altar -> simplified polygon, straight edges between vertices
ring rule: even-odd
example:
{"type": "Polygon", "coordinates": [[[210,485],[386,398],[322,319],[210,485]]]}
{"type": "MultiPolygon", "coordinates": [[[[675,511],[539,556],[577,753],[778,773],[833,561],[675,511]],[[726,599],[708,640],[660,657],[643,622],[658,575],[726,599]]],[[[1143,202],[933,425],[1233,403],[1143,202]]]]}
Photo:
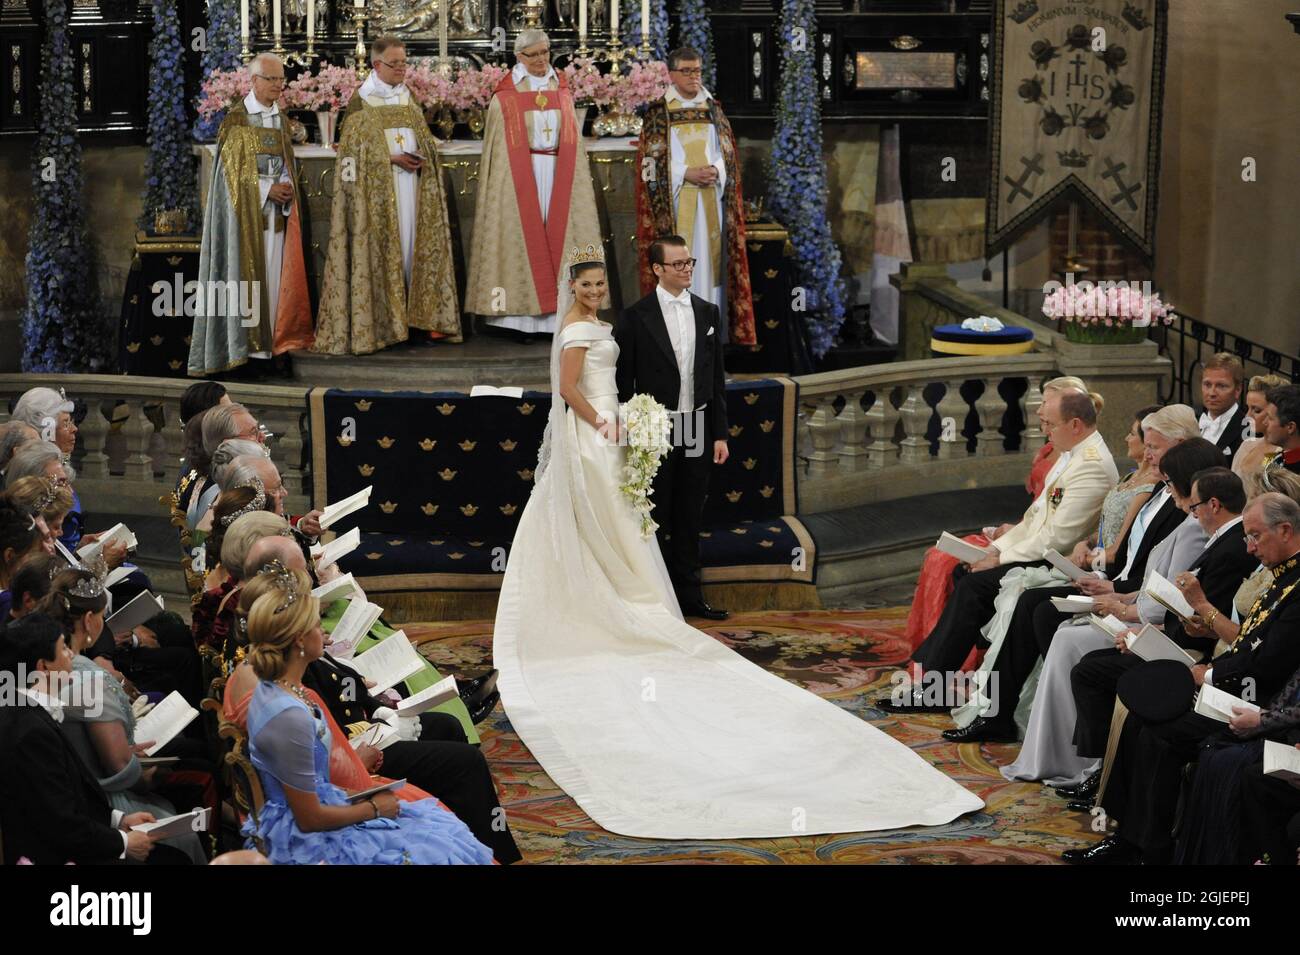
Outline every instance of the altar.
{"type": "MultiPolygon", "coordinates": [[[[585,138],[607,260],[615,265],[609,271],[611,302],[616,309],[638,300],[634,169],[636,146],[632,137],[585,138]]],[[[449,202],[448,214],[451,226],[458,294],[463,298],[475,217],[482,140],[449,140],[438,144],[438,161],[449,202]]],[[[319,295],[330,229],[336,162],[335,150],[318,144],[295,145],[299,191],[305,203],[303,215],[311,288],[319,295]]],[[[216,150],[215,144],[196,144],[194,148],[200,159],[199,178],[200,208],[205,208],[216,150]]]]}

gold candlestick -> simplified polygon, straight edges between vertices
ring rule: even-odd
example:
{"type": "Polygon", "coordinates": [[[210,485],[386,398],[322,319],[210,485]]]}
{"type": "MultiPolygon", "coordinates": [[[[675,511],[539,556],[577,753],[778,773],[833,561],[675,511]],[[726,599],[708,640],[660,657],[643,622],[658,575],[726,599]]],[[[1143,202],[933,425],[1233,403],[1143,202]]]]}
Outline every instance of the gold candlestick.
{"type": "Polygon", "coordinates": [[[361,78],[367,77],[370,71],[365,40],[365,25],[370,16],[365,7],[354,7],[352,15],[356,33],[356,47],[355,51],[357,75],[361,78]]]}

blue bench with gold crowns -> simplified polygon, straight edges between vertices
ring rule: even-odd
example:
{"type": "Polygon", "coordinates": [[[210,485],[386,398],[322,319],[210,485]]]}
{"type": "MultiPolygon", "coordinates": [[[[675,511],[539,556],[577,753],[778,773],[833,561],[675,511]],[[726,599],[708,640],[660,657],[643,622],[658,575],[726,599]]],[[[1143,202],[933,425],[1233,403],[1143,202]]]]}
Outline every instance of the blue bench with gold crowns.
{"type": "MultiPolygon", "coordinates": [[[[368,506],[333,525],[334,534],[360,528],[361,545],[339,562],[395,620],[491,616],[513,535],[533,487],[534,470],[552,396],[546,392],[525,392],[521,398],[493,395],[471,397],[464,393],[318,389],[310,395],[314,503],[319,507],[373,486],[368,506]]],[[[701,546],[707,597],[731,609],[800,609],[817,605],[814,583],[815,551],[811,537],[795,516],[794,443],[797,385],[786,378],[729,383],[727,390],[730,459],[713,470],[701,546]]]]}

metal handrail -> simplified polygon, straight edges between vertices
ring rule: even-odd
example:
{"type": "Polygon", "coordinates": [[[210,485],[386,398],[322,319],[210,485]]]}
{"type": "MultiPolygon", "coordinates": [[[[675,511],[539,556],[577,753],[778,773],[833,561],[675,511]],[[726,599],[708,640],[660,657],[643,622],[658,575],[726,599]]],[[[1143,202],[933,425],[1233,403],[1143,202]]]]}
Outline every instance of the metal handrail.
{"type": "Polygon", "coordinates": [[[1175,401],[1199,406],[1199,397],[1193,390],[1196,370],[1205,360],[1204,350],[1209,347],[1211,354],[1225,351],[1237,356],[1245,367],[1247,380],[1255,373],[1278,374],[1300,383],[1300,356],[1286,354],[1182,313],[1177,313],[1171,325],[1152,323],[1147,338],[1157,344],[1160,354],[1169,359],[1173,365],[1169,394],[1161,396],[1163,402],[1175,401]],[[1258,372],[1251,372],[1251,366],[1258,367],[1258,372]],[[1194,343],[1194,349],[1189,349],[1189,343],[1194,343]]]}

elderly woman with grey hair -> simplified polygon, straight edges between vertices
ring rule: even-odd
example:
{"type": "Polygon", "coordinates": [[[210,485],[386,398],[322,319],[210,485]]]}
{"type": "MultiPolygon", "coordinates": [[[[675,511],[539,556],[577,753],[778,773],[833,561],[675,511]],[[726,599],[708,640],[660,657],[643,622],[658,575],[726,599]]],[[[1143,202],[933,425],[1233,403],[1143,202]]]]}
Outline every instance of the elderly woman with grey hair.
{"type": "Polygon", "coordinates": [[[191,494],[186,510],[186,523],[196,537],[191,538],[195,544],[202,542],[203,536],[210,532],[212,524],[212,509],[221,492],[237,485],[230,478],[230,472],[235,461],[241,457],[269,457],[269,451],[265,446],[254,440],[243,438],[231,438],[219,442],[212,452],[208,471],[201,489],[198,493],[191,494]]]}
{"type": "Polygon", "coordinates": [[[73,415],[76,406],[62,391],[44,387],[37,387],[27,391],[17,400],[12,413],[12,420],[24,423],[36,430],[38,437],[57,446],[62,456],[62,462],[69,478],[76,476],[69,464],[78,431],[73,415]]]}
{"type": "Polygon", "coordinates": [[[15,453],[25,444],[39,440],[39,434],[36,429],[23,422],[17,421],[10,421],[0,426],[0,476],[4,475],[15,453]]]}

